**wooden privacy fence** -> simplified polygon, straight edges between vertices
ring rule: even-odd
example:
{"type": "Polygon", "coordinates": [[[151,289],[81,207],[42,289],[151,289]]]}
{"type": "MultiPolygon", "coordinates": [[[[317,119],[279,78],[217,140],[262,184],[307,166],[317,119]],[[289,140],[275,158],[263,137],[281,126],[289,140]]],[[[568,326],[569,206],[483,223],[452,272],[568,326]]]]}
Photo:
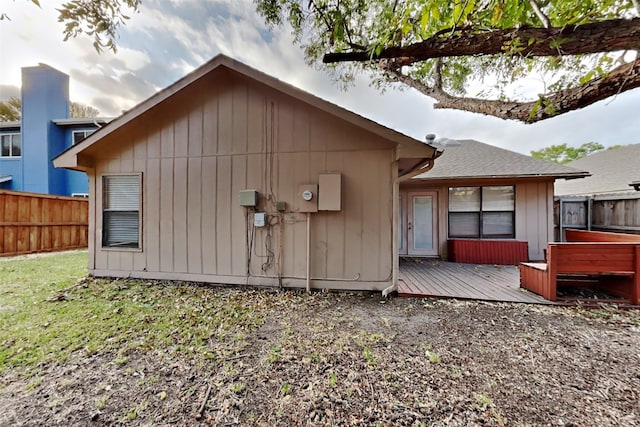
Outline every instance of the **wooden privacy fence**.
{"type": "Polygon", "coordinates": [[[587,197],[571,196],[559,196],[554,201],[554,211],[555,241],[565,241],[564,230],[569,229],[580,229],[635,234],[640,234],[640,192],[623,195],[599,195],[587,197]]]}
{"type": "Polygon", "coordinates": [[[41,252],[54,251],[87,247],[88,241],[88,199],[21,192],[5,190],[0,190],[0,255],[5,256],[41,252]]]}

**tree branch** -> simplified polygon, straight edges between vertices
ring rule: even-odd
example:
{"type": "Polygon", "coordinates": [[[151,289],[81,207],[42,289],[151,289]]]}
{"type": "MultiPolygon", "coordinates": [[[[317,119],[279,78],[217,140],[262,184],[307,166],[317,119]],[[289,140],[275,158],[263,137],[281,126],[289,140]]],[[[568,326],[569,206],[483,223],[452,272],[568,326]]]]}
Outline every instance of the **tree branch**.
{"type": "Polygon", "coordinates": [[[405,84],[436,100],[435,108],[455,109],[488,115],[504,119],[518,120],[527,123],[534,123],[567,112],[582,108],[621,92],[640,87],[640,59],[633,62],[622,65],[614,69],[606,76],[594,79],[577,87],[567,89],[543,96],[538,101],[522,102],[516,102],[452,96],[438,86],[432,87],[410,77],[398,71],[391,71],[390,74],[394,80],[405,84]]]}
{"type": "Polygon", "coordinates": [[[551,24],[549,18],[544,13],[541,9],[539,4],[538,4],[537,0],[529,0],[529,2],[536,15],[540,20],[545,28],[550,28],[551,24]]]}
{"type": "Polygon", "coordinates": [[[640,18],[601,21],[562,28],[531,28],[527,27],[481,32],[475,34],[464,32],[445,37],[431,37],[423,41],[405,46],[392,46],[382,50],[379,54],[363,51],[326,53],[323,58],[323,63],[352,62],[364,62],[382,59],[403,59],[397,65],[404,66],[434,58],[476,55],[515,54],[526,56],[552,56],[585,54],[626,50],[640,50],[640,18]]]}

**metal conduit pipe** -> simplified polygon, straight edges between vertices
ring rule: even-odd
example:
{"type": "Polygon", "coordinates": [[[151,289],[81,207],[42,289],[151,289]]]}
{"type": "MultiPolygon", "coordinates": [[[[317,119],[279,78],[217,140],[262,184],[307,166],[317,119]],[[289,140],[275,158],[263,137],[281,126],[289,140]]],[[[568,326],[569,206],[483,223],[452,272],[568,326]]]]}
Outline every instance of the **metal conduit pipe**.
{"type": "Polygon", "coordinates": [[[311,278],[310,269],[310,250],[311,242],[310,238],[311,234],[311,227],[310,225],[311,213],[307,211],[306,232],[306,238],[307,242],[306,251],[306,292],[310,292],[311,288],[310,283],[311,278]]]}

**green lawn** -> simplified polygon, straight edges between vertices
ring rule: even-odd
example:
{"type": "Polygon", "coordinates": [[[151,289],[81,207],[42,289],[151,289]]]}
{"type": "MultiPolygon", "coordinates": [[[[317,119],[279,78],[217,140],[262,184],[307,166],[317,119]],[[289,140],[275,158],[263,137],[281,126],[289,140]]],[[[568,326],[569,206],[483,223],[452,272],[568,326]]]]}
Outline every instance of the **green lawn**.
{"type": "Polygon", "coordinates": [[[221,348],[219,352],[232,354],[243,347],[242,337],[227,336],[245,328],[260,326],[263,318],[240,292],[213,293],[202,287],[171,282],[163,284],[134,280],[104,280],[86,279],[87,251],[73,251],[27,258],[0,258],[0,375],[12,367],[24,367],[27,374],[42,363],[58,361],[63,362],[74,352],[81,351],[87,356],[98,352],[109,352],[117,354],[116,362],[125,364],[129,350],[150,351],[162,348],[164,352],[190,354],[203,361],[229,356],[217,352],[208,341],[214,337],[218,343],[230,338],[231,344],[221,348]]]}
{"type": "Polygon", "coordinates": [[[86,250],[26,257],[0,258],[0,425],[122,425],[488,425],[635,425],[640,416],[640,311],[605,306],[597,310],[575,308],[466,301],[398,298],[382,299],[379,293],[259,291],[244,287],[212,287],[190,283],[86,278],[86,250]]]}

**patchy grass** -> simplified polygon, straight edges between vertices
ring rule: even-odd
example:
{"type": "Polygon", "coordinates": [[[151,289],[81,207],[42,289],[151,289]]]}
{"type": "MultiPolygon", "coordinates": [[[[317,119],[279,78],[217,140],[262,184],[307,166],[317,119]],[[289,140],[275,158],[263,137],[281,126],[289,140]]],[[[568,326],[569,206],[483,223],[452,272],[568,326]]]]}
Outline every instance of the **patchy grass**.
{"type": "Polygon", "coordinates": [[[380,293],[276,292],[214,287],[186,283],[130,280],[96,280],[86,277],[86,252],[70,252],[38,257],[0,259],[0,425],[115,425],[452,425],[636,425],[640,415],[640,312],[607,307],[596,310],[445,300],[391,299],[380,305],[380,293]]]}
{"type": "Polygon", "coordinates": [[[132,280],[85,280],[87,252],[79,251],[0,262],[0,374],[11,368],[20,366],[31,368],[50,362],[65,362],[74,351],[89,355],[99,352],[108,352],[116,355],[113,361],[116,365],[126,365],[129,351],[153,352],[162,349],[164,353],[198,357],[204,361],[228,357],[243,349],[244,340],[236,334],[243,329],[259,326],[263,321],[255,306],[256,301],[245,300],[240,292],[214,293],[207,288],[179,283],[163,283],[132,280]],[[227,341],[231,330],[234,334],[225,346],[215,346],[210,343],[227,341]]]}
{"type": "Polygon", "coordinates": [[[68,252],[35,256],[0,258],[0,374],[11,366],[37,364],[47,359],[49,354],[58,352],[49,345],[57,339],[53,335],[58,332],[60,308],[46,300],[87,274],[87,251],[73,251],[68,252]]]}

